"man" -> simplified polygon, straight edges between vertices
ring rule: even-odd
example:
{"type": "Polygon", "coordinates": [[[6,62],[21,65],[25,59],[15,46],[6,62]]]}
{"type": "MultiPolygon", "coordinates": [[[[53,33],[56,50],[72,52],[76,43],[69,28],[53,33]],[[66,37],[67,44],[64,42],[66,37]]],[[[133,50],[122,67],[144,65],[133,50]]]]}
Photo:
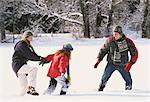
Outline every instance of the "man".
{"type": "Polygon", "coordinates": [[[108,62],[104,71],[98,91],[103,91],[103,90],[105,87],[107,82],[111,76],[114,71],[117,70],[119,71],[125,81],[125,90],[131,90],[132,88],[132,79],[130,74],[130,70],[132,66],[137,60],[138,56],[138,52],[136,47],[132,40],[128,38],[124,35],[122,31],[122,27],[120,26],[116,26],[115,30],[114,28],[113,36],[111,36],[107,39],[105,43],[100,50],[98,55],[96,65],[95,63],[94,68],[97,68],[98,64],[102,61],[105,55],[107,54],[107,60],[108,62]],[[129,59],[128,52],[130,52],[130,61],[129,59]]]}
{"type": "Polygon", "coordinates": [[[33,66],[31,66],[27,64],[28,60],[35,61],[41,61],[42,59],[42,57],[38,56],[35,52],[31,44],[30,44],[32,40],[32,36],[33,36],[32,32],[28,31],[27,31],[23,33],[23,36],[21,41],[17,42],[14,48],[14,53],[12,57],[12,66],[13,70],[18,78],[20,82],[21,88],[21,92],[20,96],[25,95],[25,93],[27,93],[33,95],[39,95],[36,91],[35,89],[36,83],[37,68],[33,66]]]}

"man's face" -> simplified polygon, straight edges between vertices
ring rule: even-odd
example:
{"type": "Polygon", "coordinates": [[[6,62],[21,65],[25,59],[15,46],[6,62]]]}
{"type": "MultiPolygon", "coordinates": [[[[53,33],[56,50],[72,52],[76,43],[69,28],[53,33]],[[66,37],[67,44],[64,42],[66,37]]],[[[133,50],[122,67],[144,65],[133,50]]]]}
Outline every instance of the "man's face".
{"type": "Polygon", "coordinates": [[[114,36],[116,41],[117,40],[121,38],[121,35],[117,32],[113,32],[113,38],[114,36]]]}
{"type": "Polygon", "coordinates": [[[33,40],[32,36],[28,36],[30,37],[27,37],[27,40],[31,42],[33,40]]]}

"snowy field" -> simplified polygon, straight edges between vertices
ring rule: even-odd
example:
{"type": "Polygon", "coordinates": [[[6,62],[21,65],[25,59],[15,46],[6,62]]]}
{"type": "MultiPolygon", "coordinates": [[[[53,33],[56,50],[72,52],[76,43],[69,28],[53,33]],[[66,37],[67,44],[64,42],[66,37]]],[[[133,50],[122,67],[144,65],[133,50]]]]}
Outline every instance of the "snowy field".
{"type": "Polygon", "coordinates": [[[18,95],[20,88],[19,83],[11,67],[11,59],[13,52],[14,43],[0,43],[0,84],[0,96],[1,102],[41,102],[45,101],[54,102],[117,102],[134,102],[132,101],[141,102],[150,102],[150,63],[149,65],[150,59],[150,40],[138,38],[134,38],[133,40],[139,52],[139,56],[138,60],[136,64],[132,66],[131,73],[133,81],[133,91],[124,91],[124,81],[119,73],[116,70],[108,82],[106,87],[103,92],[98,92],[97,89],[106,64],[106,57],[99,65],[97,69],[94,69],[93,66],[95,64],[97,55],[100,48],[106,39],[107,38],[97,39],[84,39],[76,40],[69,36],[60,36],[56,35],[53,37],[47,37],[45,36],[41,38],[35,38],[32,43],[36,52],[43,57],[49,54],[54,52],[62,47],[63,43],[69,42],[73,45],[74,49],[72,53],[72,58],[70,63],[71,79],[71,85],[66,96],[59,96],[60,89],[60,85],[58,83],[58,87],[52,95],[43,95],[44,90],[48,87],[49,79],[46,75],[50,64],[45,65],[42,67],[38,65],[38,62],[30,62],[28,63],[38,67],[37,88],[36,88],[40,95],[36,96],[26,95],[20,98],[18,95]]]}

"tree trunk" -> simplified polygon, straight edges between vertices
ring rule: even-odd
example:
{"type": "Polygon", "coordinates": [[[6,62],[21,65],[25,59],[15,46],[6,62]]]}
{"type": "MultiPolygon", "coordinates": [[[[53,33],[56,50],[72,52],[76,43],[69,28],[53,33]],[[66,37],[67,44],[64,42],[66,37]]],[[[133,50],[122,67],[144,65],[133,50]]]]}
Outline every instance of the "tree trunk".
{"type": "Polygon", "coordinates": [[[99,10],[98,14],[97,12],[96,21],[96,25],[97,27],[101,27],[102,18],[101,15],[101,10],[99,10]]]}
{"type": "Polygon", "coordinates": [[[0,12],[0,41],[3,42],[3,41],[6,37],[5,34],[5,30],[4,17],[4,13],[3,13],[5,5],[4,7],[4,1],[2,0],[0,4],[0,9],[1,7],[0,12]]]}
{"type": "Polygon", "coordinates": [[[146,0],[145,3],[144,17],[144,19],[142,25],[142,38],[150,38],[150,1],[148,0],[146,0]]]}
{"type": "Polygon", "coordinates": [[[90,30],[89,19],[88,10],[88,6],[86,5],[82,2],[83,0],[78,1],[80,2],[81,12],[83,14],[83,18],[84,28],[83,27],[84,33],[84,37],[86,38],[90,38],[90,30]]]}
{"type": "Polygon", "coordinates": [[[112,33],[111,32],[111,29],[110,31],[111,27],[111,26],[113,23],[112,14],[113,16],[113,10],[111,10],[113,9],[109,10],[109,17],[107,27],[108,34],[112,33]]]}
{"type": "Polygon", "coordinates": [[[96,37],[94,38],[98,38],[101,37],[101,32],[100,28],[102,27],[101,23],[102,21],[101,10],[99,10],[96,16],[96,32],[94,36],[96,37]]]}
{"type": "Polygon", "coordinates": [[[0,40],[2,43],[5,38],[6,38],[5,33],[5,27],[4,22],[1,18],[0,21],[0,40]]]}
{"type": "Polygon", "coordinates": [[[114,5],[113,4],[114,0],[112,0],[111,4],[109,4],[109,17],[107,27],[108,36],[109,35],[111,34],[111,27],[113,24],[113,16],[112,18],[113,14],[114,5]]]}

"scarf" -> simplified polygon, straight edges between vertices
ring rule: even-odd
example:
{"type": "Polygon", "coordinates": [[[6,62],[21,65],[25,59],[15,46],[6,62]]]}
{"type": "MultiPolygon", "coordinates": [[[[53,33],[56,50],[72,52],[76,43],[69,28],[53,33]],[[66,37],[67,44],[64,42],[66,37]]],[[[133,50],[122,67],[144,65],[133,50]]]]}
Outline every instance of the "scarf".
{"type": "Polygon", "coordinates": [[[124,38],[123,40],[117,41],[117,47],[114,51],[114,55],[113,60],[114,64],[117,63],[121,63],[121,53],[128,50],[128,46],[126,40],[124,38]]]}

